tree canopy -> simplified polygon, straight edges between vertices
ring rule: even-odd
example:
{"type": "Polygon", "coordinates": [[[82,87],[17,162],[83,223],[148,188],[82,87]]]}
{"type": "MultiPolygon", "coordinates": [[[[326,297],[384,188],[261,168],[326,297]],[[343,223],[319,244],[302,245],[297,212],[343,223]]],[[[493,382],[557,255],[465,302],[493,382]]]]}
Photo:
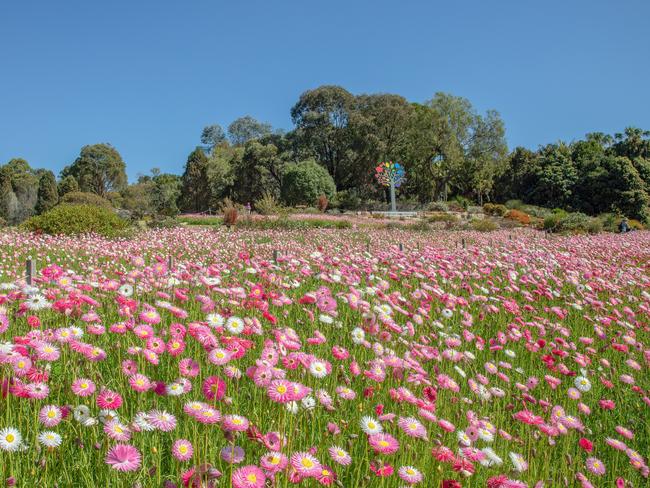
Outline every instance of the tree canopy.
{"type": "Polygon", "coordinates": [[[406,170],[406,182],[398,189],[398,200],[423,208],[435,201],[461,197],[478,204],[510,200],[592,214],[616,212],[642,220],[650,219],[650,132],[632,126],[612,135],[594,132],[577,141],[544,143],[536,149],[517,147],[508,152],[505,123],[495,109],[479,113],[468,99],[439,91],[423,103],[414,103],[392,93],[352,94],[341,86],[325,85],[303,92],[289,111],[294,126],[288,131],[279,131],[247,114],[234,120],[224,130],[220,124],[207,125],[200,134],[200,145],[190,151],[180,176],[155,170],[128,185],[125,164],[116,148],[107,143],[84,146],[76,160],[62,170],[58,183],[50,171],[32,168],[25,159],[15,158],[0,167],[0,218],[13,224],[48,210],[70,195],[98,195],[101,202],[128,210],[133,216],[162,215],[174,216],[179,212],[200,212],[219,208],[226,197],[243,204],[269,195],[288,204],[313,204],[318,191],[328,196],[332,206],[344,209],[376,208],[388,200],[388,191],[376,183],[373,170],[380,161],[398,161],[406,170]]]}

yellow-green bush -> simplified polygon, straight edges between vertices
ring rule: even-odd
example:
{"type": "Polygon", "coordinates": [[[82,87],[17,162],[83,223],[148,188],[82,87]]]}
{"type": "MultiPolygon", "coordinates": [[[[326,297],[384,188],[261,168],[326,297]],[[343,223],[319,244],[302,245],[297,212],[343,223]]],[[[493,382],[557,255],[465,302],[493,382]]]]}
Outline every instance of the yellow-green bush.
{"type": "Polygon", "coordinates": [[[129,226],[127,222],[121,219],[113,210],[92,205],[61,204],[41,215],[32,217],[22,224],[23,228],[35,232],[57,235],[77,235],[94,233],[109,237],[122,236],[129,226]]]}

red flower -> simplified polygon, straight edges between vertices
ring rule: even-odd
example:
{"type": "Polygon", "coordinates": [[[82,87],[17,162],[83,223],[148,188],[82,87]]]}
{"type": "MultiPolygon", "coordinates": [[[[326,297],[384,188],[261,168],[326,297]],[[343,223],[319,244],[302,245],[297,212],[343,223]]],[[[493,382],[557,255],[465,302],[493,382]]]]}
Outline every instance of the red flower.
{"type": "Polygon", "coordinates": [[[394,471],[393,467],[389,464],[386,464],[382,466],[377,466],[376,467],[374,463],[370,463],[370,468],[373,473],[379,477],[386,477],[391,475],[394,471]]]}
{"type": "Polygon", "coordinates": [[[27,321],[29,326],[33,328],[37,328],[40,327],[41,323],[38,317],[32,315],[27,317],[27,321]]]}
{"type": "Polygon", "coordinates": [[[593,449],[593,443],[587,439],[582,437],[579,441],[579,446],[584,450],[587,452],[591,452],[593,449]]]}
{"type": "Polygon", "coordinates": [[[599,403],[600,407],[606,410],[612,410],[616,407],[614,401],[610,400],[603,399],[599,401],[599,403]]]}
{"type": "Polygon", "coordinates": [[[462,486],[458,481],[454,480],[446,479],[448,480],[443,480],[441,484],[441,488],[462,488],[462,486]]]}

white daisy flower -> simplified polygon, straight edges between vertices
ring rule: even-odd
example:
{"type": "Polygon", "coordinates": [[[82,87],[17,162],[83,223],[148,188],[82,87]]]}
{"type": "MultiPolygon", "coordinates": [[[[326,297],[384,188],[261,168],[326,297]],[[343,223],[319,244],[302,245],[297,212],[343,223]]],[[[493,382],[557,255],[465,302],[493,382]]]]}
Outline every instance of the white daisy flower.
{"type": "Polygon", "coordinates": [[[379,421],[373,418],[368,416],[364,416],[360,421],[360,425],[362,430],[368,435],[380,433],[383,431],[383,428],[379,421]]]}
{"type": "Polygon", "coordinates": [[[10,427],[0,430],[0,449],[11,452],[18,450],[20,446],[22,441],[22,437],[20,433],[17,429],[10,427]]]}
{"type": "Polygon", "coordinates": [[[352,330],[351,334],[353,343],[357,344],[361,344],[365,339],[365,334],[364,330],[359,327],[357,327],[352,330]]]}
{"type": "Polygon", "coordinates": [[[328,375],[327,369],[325,363],[318,361],[313,361],[309,367],[310,372],[314,377],[319,378],[323,378],[328,375]]]}
{"type": "Polygon", "coordinates": [[[230,333],[234,335],[240,334],[243,330],[245,325],[244,321],[241,318],[234,316],[229,317],[225,324],[225,329],[230,333]]]}
{"type": "Polygon", "coordinates": [[[58,433],[51,431],[45,431],[39,434],[38,439],[39,443],[45,447],[50,448],[55,448],[60,446],[62,442],[62,438],[58,433]]]}

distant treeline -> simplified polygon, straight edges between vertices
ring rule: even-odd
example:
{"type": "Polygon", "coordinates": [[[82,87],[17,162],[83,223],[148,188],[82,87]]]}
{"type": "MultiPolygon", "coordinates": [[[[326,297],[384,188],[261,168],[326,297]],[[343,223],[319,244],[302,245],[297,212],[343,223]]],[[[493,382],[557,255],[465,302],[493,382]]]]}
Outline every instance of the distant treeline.
{"type": "Polygon", "coordinates": [[[272,197],[287,204],[316,205],[315,196],[326,195],[330,207],[352,210],[383,207],[387,199],[386,191],[374,181],[374,169],[379,161],[401,162],[408,178],[397,194],[401,206],[425,208],[430,202],[458,198],[481,204],[515,199],[541,206],[594,214],[612,212],[648,222],[650,212],[650,132],[631,127],[618,134],[589,133],[584,139],[570,143],[558,142],[541,146],[535,151],[520,147],[508,152],[503,121],[494,109],[480,115],[467,99],[440,92],[424,103],[413,103],[395,94],[354,95],[339,86],[324,86],[304,92],[290,111],[294,128],[286,133],[248,116],[237,119],[225,129],[215,124],[202,129],[200,144],[189,155],[182,175],[165,174],[155,169],[128,185],[124,163],[117,149],[106,143],[82,147],[79,157],[61,171],[58,180],[50,170],[32,169],[24,159],[13,159],[0,168],[0,218],[12,225],[63,202],[109,203],[136,216],[215,210],[225,198],[244,204],[272,197]]]}

